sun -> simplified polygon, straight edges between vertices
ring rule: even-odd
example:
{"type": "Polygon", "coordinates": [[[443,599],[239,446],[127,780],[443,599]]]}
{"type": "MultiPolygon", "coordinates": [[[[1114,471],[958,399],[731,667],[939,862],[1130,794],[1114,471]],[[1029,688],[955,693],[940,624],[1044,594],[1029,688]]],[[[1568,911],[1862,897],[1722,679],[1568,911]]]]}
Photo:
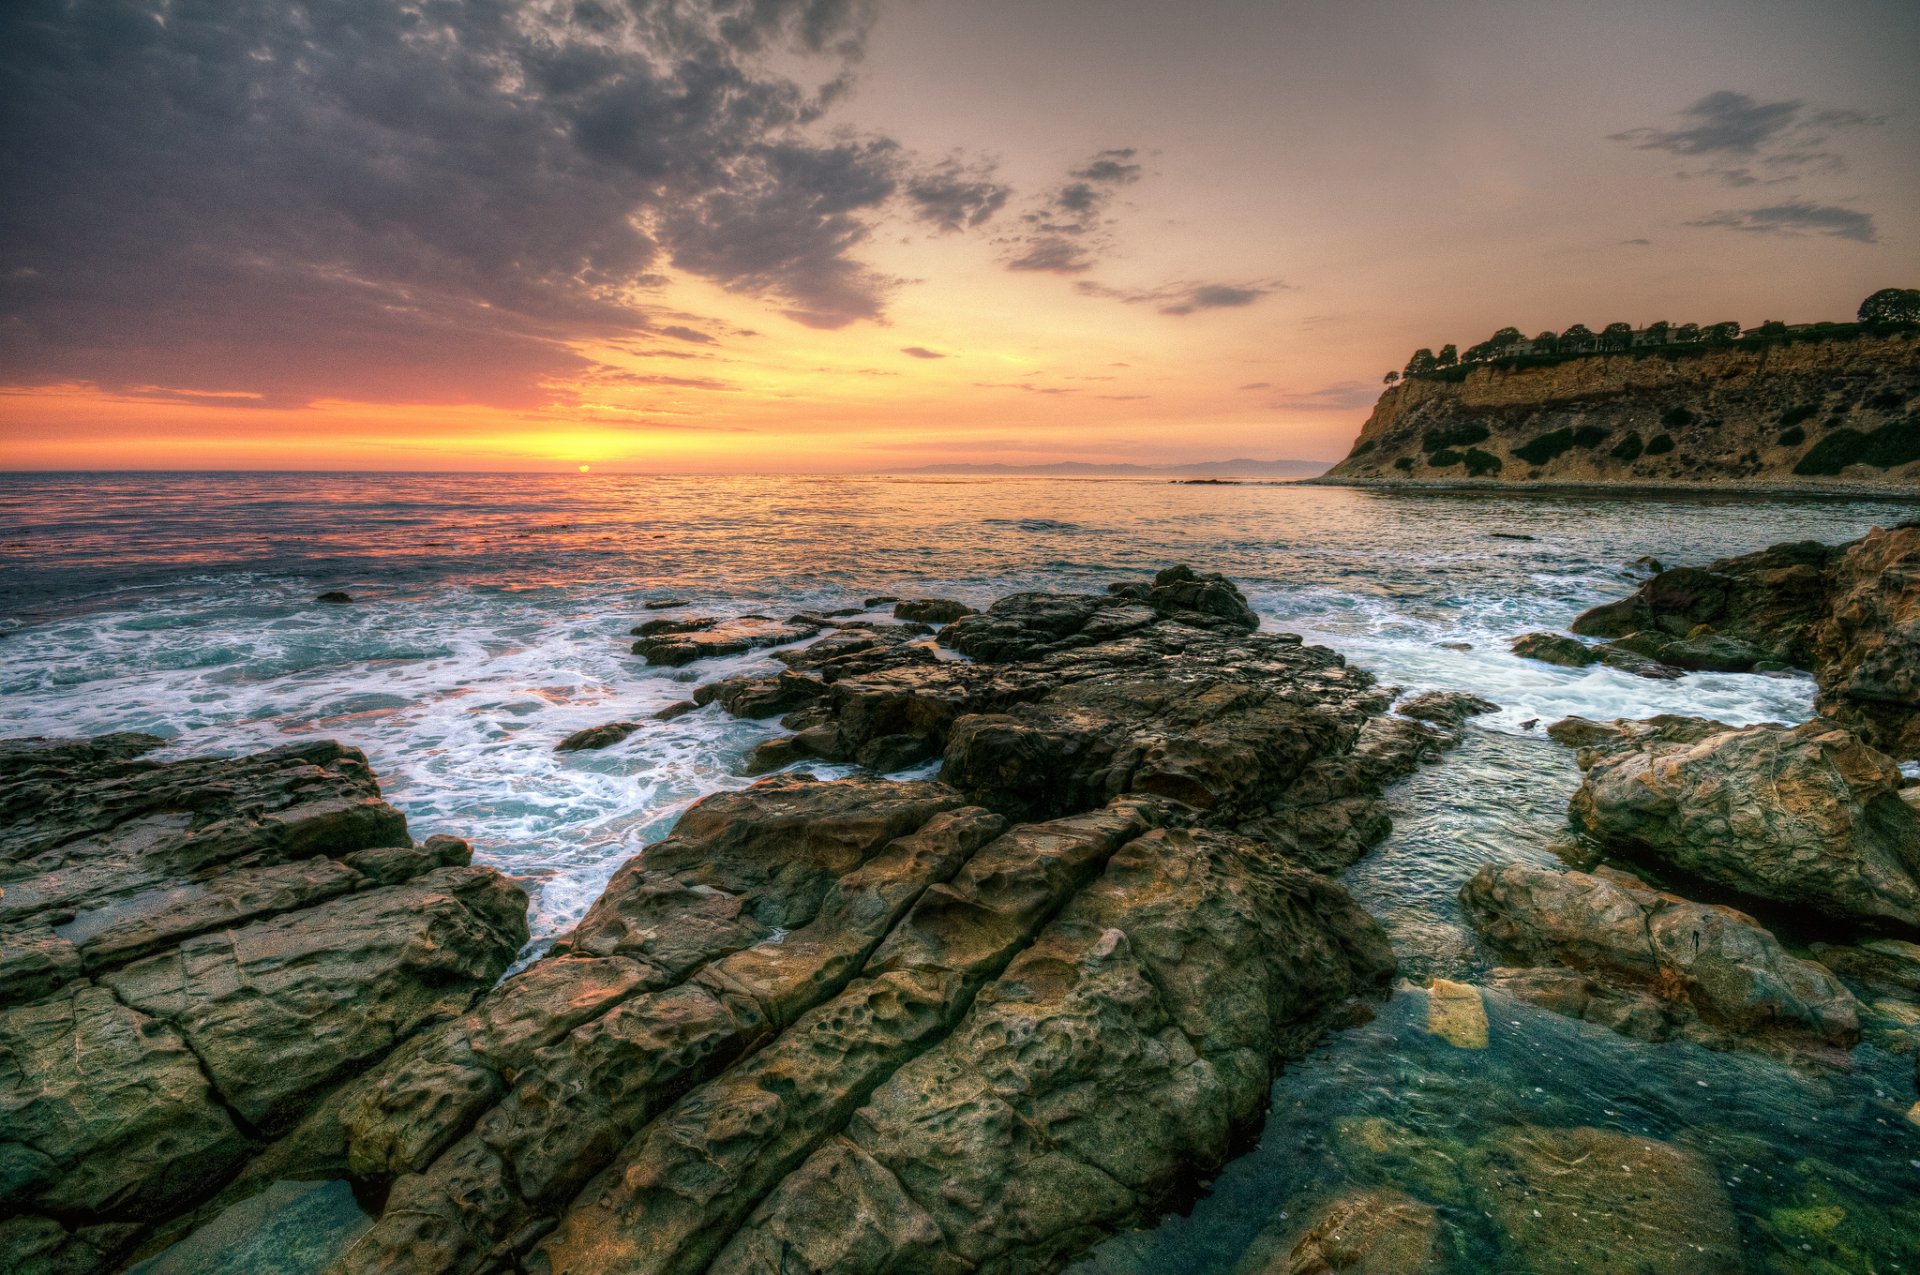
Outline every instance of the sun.
{"type": "Polygon", "coordinates": [[[578,472],[583,473],[588,473],[590,470],[590,466],[586,464],[578,465],[578,472]]]}

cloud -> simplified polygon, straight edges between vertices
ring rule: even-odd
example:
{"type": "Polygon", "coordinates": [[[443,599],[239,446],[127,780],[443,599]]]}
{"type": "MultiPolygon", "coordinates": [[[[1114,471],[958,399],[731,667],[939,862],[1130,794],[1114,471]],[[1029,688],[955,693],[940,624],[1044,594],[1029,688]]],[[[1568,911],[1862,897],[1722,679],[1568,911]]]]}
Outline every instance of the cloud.
{"type": "Polygon", "coordinates": [[[1381,386],[1368,382],[1350,380],[1336,383],[1304,393],[1286,395],[1267,404],[1277,410],[1300,411],[1347,411],[1372,405],[1379,397],[1381,386]]]}
{"type": "Polygon", "coordinates": [[[1085,164],[1069,171],[1066,180],[1038,199],[1021,215],[1024,231],[1008,240],[1005,261],[1009,270],[1070,274],[1084,273],[1095,265],[1099,256],[1111,246],[1107,209],[1120,188],[1138,181],[1144,172],[1132,147],[1097,151],[1085,164]]]}
{"type": "Polygon", "coordinates": [[[1849,239],[1864,243],[1877,243],[1877,231],[1874,219],[1870,214],[1837,206],[1796,201],[1772,206],[1740,210],[1724,210],[1686,224],[1698,227],[1725,228],[1751,233],[1796,237],[1811,235],[1849,239]]]}
{"type": "MultiPolygon", "coordinates": [[[[670,268],[770,302],[800,322],[824,329],[880,317],[895,282],[859,259],[874,226],[897,211],[952,229],[979,225],[1006,198],[983,169],[954,160],[928,167],[887,137],[809,134],[859,59],[875,8],[864,0],[632,0],[551,5],[137,5],[125,0],[19,0],[0,6],[0,169],[15,196],[0,201],[0,379],[32,384],[82,378],[110,387],[182,384],[260,393],[263,401],[339,398],[537,404],[542,382],[582,371],[570,343],[657,331],[648,303],[670,268]]],[[[675,321],[657,336],[708,345],[712,335],[675,321]]]]}
{"type": "Polygon", "coordinates": [[[957,159],[948,159],[911,177],[903,189],[903,196],[918,218],[933,225],[943,234],[982,226],[1004,206],[1011,192],[994,179],[992,167],[978,162],[970,164],[957,159]]]}
{"type": "Polygon", "coordinates": [[[1081,281],[1074,286],[1082,295],[1117,300],[1125,304],[1151,305],[1160,313],[1172,316],[1187,316],[1204,310],[1244,307],[1288,286],[1278,280],[1262,280],[1244,283],[1203,283],[1179,282],[1145,290],[1117,288],[1092,281],[1081,281]]]}
{"type": "Polygon", "coordinates": [[[992,388],[1015,389],[1030,393],[1045,395],[1059,395],[1076,394],[1082,392],[1078,388],[1038,386],[1030,382],[975,382],[975,388],[992,388]]]}
{"type": "Polygon", "coordinates": [[[1262,381],[1243,384],[1237,388],[1244,391],[1261,390],[1271,388],[1271,382],[1262,381]]]}
{"type": "Polygon", "coordinates": [[[1809,172],[1836,172],[1845,168],[1842,155],[1828,146],[1834,134],[1843,130],[1886,123],[1885,119],[1854,110],[1811,110],[1799,100],[1765,102],[1731,90],[1710,93],[1679,112],[1681,127],[1666,129],[1643,127],[1609,135],[1609,139],[1643,150],[1653,150],[1707,161],[1699,172],[1680,171],[1681,178],[1704,176],[1733,187],[1790,182],[1809,172]]]}
{"type": "Polygon", "coordinates": [[[902,347],[901,353],[917,359],[933,360],[947,358],[946,354],[928,349],[920,346],[902,347]]]}

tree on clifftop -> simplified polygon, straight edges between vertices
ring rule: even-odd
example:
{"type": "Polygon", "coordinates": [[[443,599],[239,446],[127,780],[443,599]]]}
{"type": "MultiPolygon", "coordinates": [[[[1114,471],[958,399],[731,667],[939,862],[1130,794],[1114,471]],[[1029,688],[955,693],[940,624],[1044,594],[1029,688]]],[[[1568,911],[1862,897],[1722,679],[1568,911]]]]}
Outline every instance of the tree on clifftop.
{"type": "Polygon", "coordinates": [[[1383,383],[1389,386],[1393,385],[1399,382],[1402,374],[1398,371],[1389,371],[1384,376],[1383,383]]]}
{"type": "Polygon", "coordinates": [[[1433,372],[1436,367],[1435,356],[1430,348],[1422,347],[1413,354],[1405,368],[1405,375],[1412,376],[1433,372]]]}
{"type": "Polygon", "coordinates": [[[1877,291],[1863,300],[1856,315],[1860,323],[1920,323],[1920,289],[1887,288],[1877,291]]]}

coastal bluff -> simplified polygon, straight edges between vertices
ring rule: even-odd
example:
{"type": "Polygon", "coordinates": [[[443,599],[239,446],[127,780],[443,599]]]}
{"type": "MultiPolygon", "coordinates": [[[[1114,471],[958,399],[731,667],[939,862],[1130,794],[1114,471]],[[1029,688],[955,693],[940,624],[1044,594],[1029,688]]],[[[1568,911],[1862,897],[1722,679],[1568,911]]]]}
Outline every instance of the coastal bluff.
{"type": "Polygon", "coordinates": [[[1413,376],[1384,390],[1348,456],[1317,482],[1364,486],[1613,486],[1920,491],[1920,333],[1898,332],[1841,339],[1591,355],[1542,366],[1478,366],[1458,377],[1413,376]]]}

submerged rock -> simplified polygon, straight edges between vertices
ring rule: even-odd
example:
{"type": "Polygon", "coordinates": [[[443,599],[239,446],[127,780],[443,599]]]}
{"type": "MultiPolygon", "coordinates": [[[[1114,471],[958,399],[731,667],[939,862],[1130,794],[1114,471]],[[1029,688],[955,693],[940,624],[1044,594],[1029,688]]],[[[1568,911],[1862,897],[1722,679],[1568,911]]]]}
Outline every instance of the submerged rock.
{"type": "Polygon", "coordinates": [[[1398,1190],[1380,1188],[1354,1190],[1326,1203],[1312,1214],[1300,1231],[1281,1230],[1274,1236],[1263,1235],[1234,1269],[1234,1275],[1440,1275],[1449,1268],[1453,1246],[1437,1208],[1398,1190]]]}
{"type": "Polygon", "coordinates": [[[1726,907],[1698,903],[1648,888],[1622,872],[1594,875],[1515,864],[1482,866],[1461,890],[1461,900],[1475,926],[1501,953],[1532,963],[1550,961],[1593,976],[1603,987],[1556,979],[1502,979],[1502,991],[1645,1038],[1663,1036],[1661,1017],[1676,1025],[1698,1018],[1712,1027],[1738,1035],[1798,1037],[1847,1049],[1860,1039],[1858,1007],[1849,991],[1822,965],[1792,957],[1752,918],[1726,907]],[[1628,997],[1606,994],[1624,986],[1628,997]]]}
{"type": "Polygon", "coordinates": [[[1610,851],[1658,865],[1768,903],[1811,908],[1837,920],[1920,929],[1920,814],[1898,796],[1902,778],[1895,762],[1830,722],[1817,719],[1794,728],[1766,725],[1734,729],[1695,719],[1658,718],[1648,722],[1555,727],[1556,738],[1584,740],[1577,759],[1586,774],[1569,807],[1574,826],[1610,851]]]}
{"type": "Polygon", "coordinates": [[[324,604],[351,604],[356,600],[347,592],[336,590],[330,590],[316,596],[315,601],[324,604]]]}
{"type": "Polygon", "coordinates": [[[12,1216],[0,1239],[0,1265],[19,1270],[47,1260],[73,1272],[106,1269],[156,1225],[209,1198],[261,1151],[261,1143],[324,1104],[330,1090],[436,1020],[460,1011],[499,976],[526,938],[524,893],[490,869],[469,867],[467,844],[448,837],[413,846],[400,813],[384,802],[361,753],[328,741],[289,746],[247,757],[154,762],[141,757],[158,739],[110,735],[94,741],[0,741],[0,1052],[0,1210],[12,1216]]]}
{"type": "Polygon", "coordinates": [[[1823,713],[1862,733],[1869,743],[1900,759],[1920,758],[1920,524],[1907,523],[1834,548],[1812,541],[1783,544],[1700,568],[1680,567],[1658,573],[1630,597],[1586,611],[1572,626],[1575,633],[1621,639],[1639,653],[1678,667],[1741,671],[1790,666],[1811,669],[1820,685],[1819,708],[1823,713]]]}
{"type": "Polygon", "coordinates": [[[1738,1230],[1729,1202],[1712,1165],[1696,1152],[1675,1144],[1604,1129],[1524,1126],[1489,1136],[1477,1145],[1468,1170],[1478,1203],[1497,1229],[1514,1268],[1535,1275],[1589,1275],[1603,1271],[1633,1272],[1637,1275],[1733,1275],[1740,1270],[1738,1230]]]}

